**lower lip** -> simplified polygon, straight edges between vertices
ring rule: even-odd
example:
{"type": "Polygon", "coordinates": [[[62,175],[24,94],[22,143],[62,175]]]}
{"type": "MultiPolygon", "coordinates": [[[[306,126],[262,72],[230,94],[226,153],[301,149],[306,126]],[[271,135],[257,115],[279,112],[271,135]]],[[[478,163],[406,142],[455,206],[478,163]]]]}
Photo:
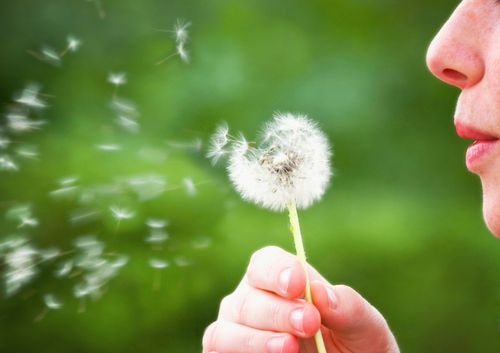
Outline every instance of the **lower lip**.
{"type": "Polygon", "coordinates": [[[492,150],[498,141],[499,140],[479,140],[473,144],[468,147],[466,154],[466,165],[469,170],[473,171],[477,170],[478,165],[483,158],[488,154],[488,152],[492,150]]]}

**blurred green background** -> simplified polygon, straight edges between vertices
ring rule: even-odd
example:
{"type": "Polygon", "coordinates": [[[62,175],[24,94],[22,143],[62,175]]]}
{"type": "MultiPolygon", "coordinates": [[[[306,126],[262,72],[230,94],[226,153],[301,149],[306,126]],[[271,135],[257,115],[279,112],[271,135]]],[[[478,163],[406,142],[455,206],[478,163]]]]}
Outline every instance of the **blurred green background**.
{"type": "Polygon", "coordinates": [[[231,128],[252,137],[275,110],[307,113],[319,123],[334,144],[335,177],[323,201],[300,214],[309,261],[332,282],[352,285],[385,315],[404,352],[500,352],[500,244],[487,231],[481,217],[481,189],[478,179],[464,170],[464,143],[455,136],[452,119],[457,90],[440,83],[427,72],[424,59],[427,45],[458,2],[449,0],[249,1],[217,0],[102,0],[105,18],[100,19],[95,4],[84,0],[18,0],[0,4],[0,100],[4,113],[16,93],[32,80],[40,83],[50,105],[41,115],[48,123],[39,131],[14,137],[14,142],[38,146],[38,160],[20,160],[19,172],[0,172],[0,229],[4,236],[21,231],[3,216],[13,204],[30,204],[41,225],[26,232],[35,246],[69,248],[76,236],[91,233],[107,243],[107,249],[128,254],[130,261],[110,283],[101,299],[88,302],[84,313],[78,313],[78,300],[72,297],[72,281],[53,278],[51,264],[43,264],[36,279],[14,296],[0,299],[0,352],[148,352],[200,352],[203,329],[216,318],[219,300],[235,288],[253,251],[271,243],[293,251],[286,215],[265,211],[242,201],[230,187],[223,167],[212,168],[201,152],[178,145],[198,139],[206,140],[219,122],[226,120],[231,128]],[[153,173],[167,178],[167,191],[143,203],[126,194],[100,203],[103,211],[113,202],[132,208],[137,214],[117,227],[109,213],[86,225],[72,225],[67,218],[78,205],[74,199],[56,200],[48,194],[58,188],[57,179],[76,174],[82,186],[107,184],[125,176],[153,173]],[[126,71],[128,80],[118,93],[137,105],[141,130],[135,135],[116,126],[109,104],[114,89],[106,80],[109,72],[126,71]],[[59,68],[40,61],[27,53],[45,43],[61,50],[69,33],[83,41],[80,51],[66,55],[59,68]],[[161,65],[154,64],[176,49],[171,35],[156,29],[170,30],[178,17],[190,22],[189,65],[175,56],[161,65]],[[170,238],[159,254],[143,241],[147,231],[143,221],[150,216],[168,218],[170,238]],[[190,266],[170,266],[163,271],[160,289],[153,289],[156,273],[147,263],[152,256],[173,260],[180,256],[190,261],[190,266]],[[49,312],[41,322],[33,322],[43,308],[43,293],[53,293],[65,303],[61,310],[49,312]],[[197,183],[198,193],[191,197],[179,186],[185,176],[197,183]],[[122,150],[106,153],[95,148],[98,143],[120,143],[122,150]],[[211,241],[209,247],[191,246],[200,239],[211,241]]]}

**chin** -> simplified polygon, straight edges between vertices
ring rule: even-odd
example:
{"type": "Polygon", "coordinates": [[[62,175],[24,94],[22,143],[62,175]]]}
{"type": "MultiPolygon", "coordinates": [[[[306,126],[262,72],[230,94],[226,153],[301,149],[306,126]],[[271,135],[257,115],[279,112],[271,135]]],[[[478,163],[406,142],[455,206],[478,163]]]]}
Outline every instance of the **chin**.
{"type": "Polygon", "coordinates": [[[497,190],[497,194],[492,194],[487,191],[483,191],[483,213],[485,222],[489,230],[498,238],[500,238],[500,190],[497,190]]]}

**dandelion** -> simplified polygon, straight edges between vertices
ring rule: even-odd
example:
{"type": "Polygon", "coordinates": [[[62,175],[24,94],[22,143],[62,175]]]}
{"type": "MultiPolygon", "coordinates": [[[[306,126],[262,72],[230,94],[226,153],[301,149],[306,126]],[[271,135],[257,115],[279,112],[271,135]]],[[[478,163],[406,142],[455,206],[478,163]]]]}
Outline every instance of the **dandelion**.
{"type": "MultiPolygon", "coordinates": [[[[220,151],[226,151],[229,156],[227,170],[232,184],[244,199],[265,208],[275,211],[280,211],[288,209],[291,229],[298,257],[306,274],[306,284],[305,297],[307,301],[312,302],[306,259],[297,212],[297,208],[307,208],[322,197],[329,183],[331,175],[330,160],[331,154],[328,140],[315,123],[304,115],[283,114],[277,113],[271,122],[266,125],[261,136],[261,144],[257,147],[252,147],[243,135],[231,141],[231,148],[224,150],[225,145],[229,142],[223,138],[228,135],[225,128],[220,128],[212,139],[212,148],[207,156],[214,158],[220,157],[220,151]]],[[[318,352],[322,353],[326,352],[321,333],[319,330],[315,337],[318,352]]]]}

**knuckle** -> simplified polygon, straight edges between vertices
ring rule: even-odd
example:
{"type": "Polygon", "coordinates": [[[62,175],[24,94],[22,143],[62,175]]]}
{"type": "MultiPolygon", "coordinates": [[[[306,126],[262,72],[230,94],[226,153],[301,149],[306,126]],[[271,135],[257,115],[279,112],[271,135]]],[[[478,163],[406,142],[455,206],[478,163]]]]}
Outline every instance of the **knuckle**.
{"type": "Polygon", "coordinates": [[[215,334],[217,329],[218,323],[219,322],[215,321],[206,328],[203,337],[202,342],[203,350],[207,352],[216,348],[214,342],[215,344],[215,334]]]}
{"type": "Polygon", "coordinates": [[[242,343],[242,352],[247,353],[251,353],[255,352],[256,347],[260,346],[259,345],[259,338],[257,334],[252,332],[248,332],[244,339],[242,343]]]}
{"type": "Polygon", "coordinates": [[[234,301],[234,293],[227,295],[221,300],[218,314],[219,318],[225,318],[232,317],[232,308],[234,301]]]}
{"type": "Polygon", "coordinates": [[[247,275],[249,279],[254,279],[258,274],[256,271],[259,263],[265,259],[269,258],[271,256],[276,256],[276,254],[283,251],[282,249],[276,246],[266,246],[254,252],[251,257],[247,269],[247,275]]]}
{"type": "Polygon", "coordinates": [[[238,323],[245,324],[248,320],[248,316],[249,312],[248,308],[249,298],[249,293],[245,291],[236,297],[236,304],[233,308],[233,317],[238,323]]]}

